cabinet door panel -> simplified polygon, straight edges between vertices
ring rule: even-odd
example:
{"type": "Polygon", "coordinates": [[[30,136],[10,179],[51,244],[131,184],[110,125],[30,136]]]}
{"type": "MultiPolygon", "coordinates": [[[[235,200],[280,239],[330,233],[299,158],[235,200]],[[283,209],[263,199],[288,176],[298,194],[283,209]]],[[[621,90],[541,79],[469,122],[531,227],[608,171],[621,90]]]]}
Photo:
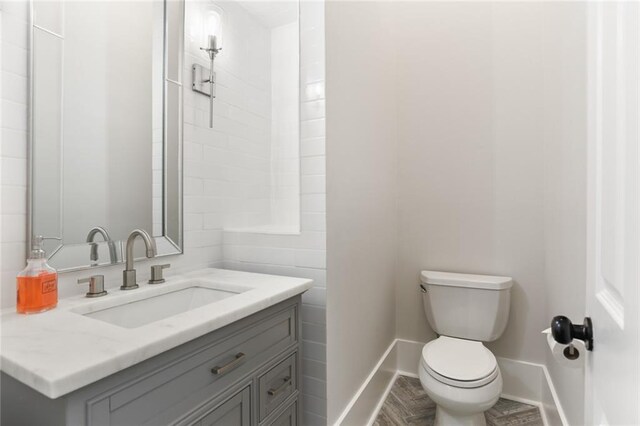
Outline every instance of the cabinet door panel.
{"type": "Polygon", "coordinates": [[[201,426],[250,426],[250,421],[251,405],[250,400],[251,396],[250,387],[247,387],[211,411],[194,424],[201,426]]]}
{"type": "Polygon", "coordinates": [[[286,410],[273,421],[269,426],[297,426],[297,403],[295,402],[289,406],[286,410]]]}

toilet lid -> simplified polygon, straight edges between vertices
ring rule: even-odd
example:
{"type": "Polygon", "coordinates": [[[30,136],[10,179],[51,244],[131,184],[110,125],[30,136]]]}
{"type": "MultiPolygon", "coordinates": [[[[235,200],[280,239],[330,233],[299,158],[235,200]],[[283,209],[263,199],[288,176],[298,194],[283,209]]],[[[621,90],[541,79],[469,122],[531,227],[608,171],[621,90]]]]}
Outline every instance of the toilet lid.
{"type": "Polygon", "coordinates": [[[442,336],[437,339],[426,344],[422,351],[422,363],[432,376],[442,382],[459,387],[478,387],[492,381],[498,374],[497,362],[494,355],[480,342],[442,336]]]}

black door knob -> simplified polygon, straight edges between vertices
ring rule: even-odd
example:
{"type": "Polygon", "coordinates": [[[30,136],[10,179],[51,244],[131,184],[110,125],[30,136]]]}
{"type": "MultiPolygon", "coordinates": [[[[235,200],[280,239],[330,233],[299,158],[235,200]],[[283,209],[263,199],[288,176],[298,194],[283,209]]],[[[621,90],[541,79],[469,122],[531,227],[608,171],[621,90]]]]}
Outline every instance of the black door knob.
{"type": "Polygon", "coordinates": [[[593,349],[593,331],[592,322],[589,317],[585,317],[584,321],[582,325],[573,325],[571,321],[565,316],[556,316],[552,319],[551,326],[552,337],[559,343],[563,344],[567,344],[571,343],[573,339],[584,340],[586,349],[590,351],[593,349]]]}

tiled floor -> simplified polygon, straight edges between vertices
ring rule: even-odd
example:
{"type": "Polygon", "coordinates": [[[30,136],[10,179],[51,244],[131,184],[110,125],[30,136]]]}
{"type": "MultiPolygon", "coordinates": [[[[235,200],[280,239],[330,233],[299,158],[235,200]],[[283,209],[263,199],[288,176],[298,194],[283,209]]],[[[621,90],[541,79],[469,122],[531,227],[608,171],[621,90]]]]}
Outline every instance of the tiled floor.
{"type": "MultiPolygon", "coordinates": [[[[399,376],[392,388],[373,426],[396,426],[415,425],[430,426],[434,424],[435,414],[435,403],[427,396],[420,383],[419,379],[403,376],[399,376]]],[[[488,426],[542,426],[543,424],[538,407],[501,398],[491,409],[484,413],[488,426]]]]}

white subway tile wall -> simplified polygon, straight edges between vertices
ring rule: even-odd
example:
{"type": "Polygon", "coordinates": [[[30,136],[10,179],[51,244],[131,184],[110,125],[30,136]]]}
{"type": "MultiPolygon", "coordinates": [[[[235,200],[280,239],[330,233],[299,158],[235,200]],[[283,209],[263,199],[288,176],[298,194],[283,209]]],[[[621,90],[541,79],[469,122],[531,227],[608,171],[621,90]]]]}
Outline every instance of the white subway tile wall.
{"type": "MultiPolygon", "coordinates": [[[[301,175],[300,234],[282,235],[223,231],[224,227],[261,225],[270,208],[270,152],[268,143],[260,143],[260,136],[269,128],[258,112],[267,105],[260,101],[259,91],[247,92],[261,85],[261,76],[249,71],[258,69],[249,50],[241,51],[238,35],[242,28],[252,25],[245,20],[231,21],[235,28],[223,41],[228,50],[220,58],[218,72],[219,84],[215,108],[214,129],[208,129],[208,98],[191,92],[191,64],[195,62],[207,65],[205,58],[189,40],[189,29],[197,25],[203,2],[187,1],[186,16],[185,58],[182,81],[184,88],[184,209],[185,255],[161,259],[173,263],[169,274],[198,267],[212,266],[314,279],[314,287],[303,296],[303,425],[326,425],[326,322],[325,183],[324,80],[324,2],[300,2],[301,86],[300,171],[301,175]]],[[[26,244],[26,223],[28,60],[29,7],[27,0],[0,2],[1,52],[0,177],[0,272],[0,306],[9,307],[15,305],[15,274],[24,267],[26,244]]],[[[83,289],[75,285],[76,278],[87,276],[87,272],[73,272],[60,275],[60,297],[81,293],[83,289]]],[[[108,287],[118,287],[122,268],[118,265],[103,269],[108,287]]],[[[148,266],[156,261],[140,261],[138,268],[140,279],[148,278],[148,266]]]]}
{"type": "MultiPolygon", "coordinates": [[[[237,1],[216,2],[223,11],[225,24],[223,30],[222,51],[215,61],[217,84],[214,105],[214,128],[209,128],[209,98],[190,89],[191,67],[195,62],[209,69],[209,57],[199,48],[205,45],[208,34],[202,20],[214,2],[208,1],[187,1],[184,73],[184,106],[185,178],[185,198],[195,197],[204,199],[211,213],[217,213],[218,224],[209,223],[211,227],[219,229],[223,227],[253,227],[268,224],[271,209],[270,90],[270,30],[249,14],[237,1]]],[[[201,206],[195,205],[184,213],[195,213],[201,206]]]]}
{"type": "Polygon", "coordinates": [[[27,130],[28,22],[29,18],[27,2],[3,2],[0,11],[1,38],[0,43],[0,68],[2,72],[0,91],[1,110],[0,119],[0,237],[0,279],[2,283],[0,302],[1,306],[10,306],[15,304],[15,274],[23,268],[25,263],[27,170],[27,130]]]}
{"type": "MultiPolygon", "coordinates": [[[[290,23],[274,27],[271,32],[271,124],[271,200],[270,225],[278,229],[299,230],[300,222],[299,204],[300,200],[300,134],[299,130],[300,114],[299,93],[300,89],[299,78],[300,71],[299,56],[300,47],[299,30],[299,22],[296,20],[290,23]]],[[[295,3],[288,3],[288,9],[295,10],[295,3]]]]}
{"type": "Polygon", "coordinates": [[[301,94],[300,163],[301,185],[300,211],[301,231],[299,235],[279,235],[263,233],[224,232],[224,267],[232,269],[309,278],[314,279],[314,287],[303,295],[302,319],[303,323],[303,414],[302,424],[306,426],[326,425],[326,256],[325,171],[324,30],[324,3],[320,1],[302,1],[300,5],[301,81],[301,94]]]}

